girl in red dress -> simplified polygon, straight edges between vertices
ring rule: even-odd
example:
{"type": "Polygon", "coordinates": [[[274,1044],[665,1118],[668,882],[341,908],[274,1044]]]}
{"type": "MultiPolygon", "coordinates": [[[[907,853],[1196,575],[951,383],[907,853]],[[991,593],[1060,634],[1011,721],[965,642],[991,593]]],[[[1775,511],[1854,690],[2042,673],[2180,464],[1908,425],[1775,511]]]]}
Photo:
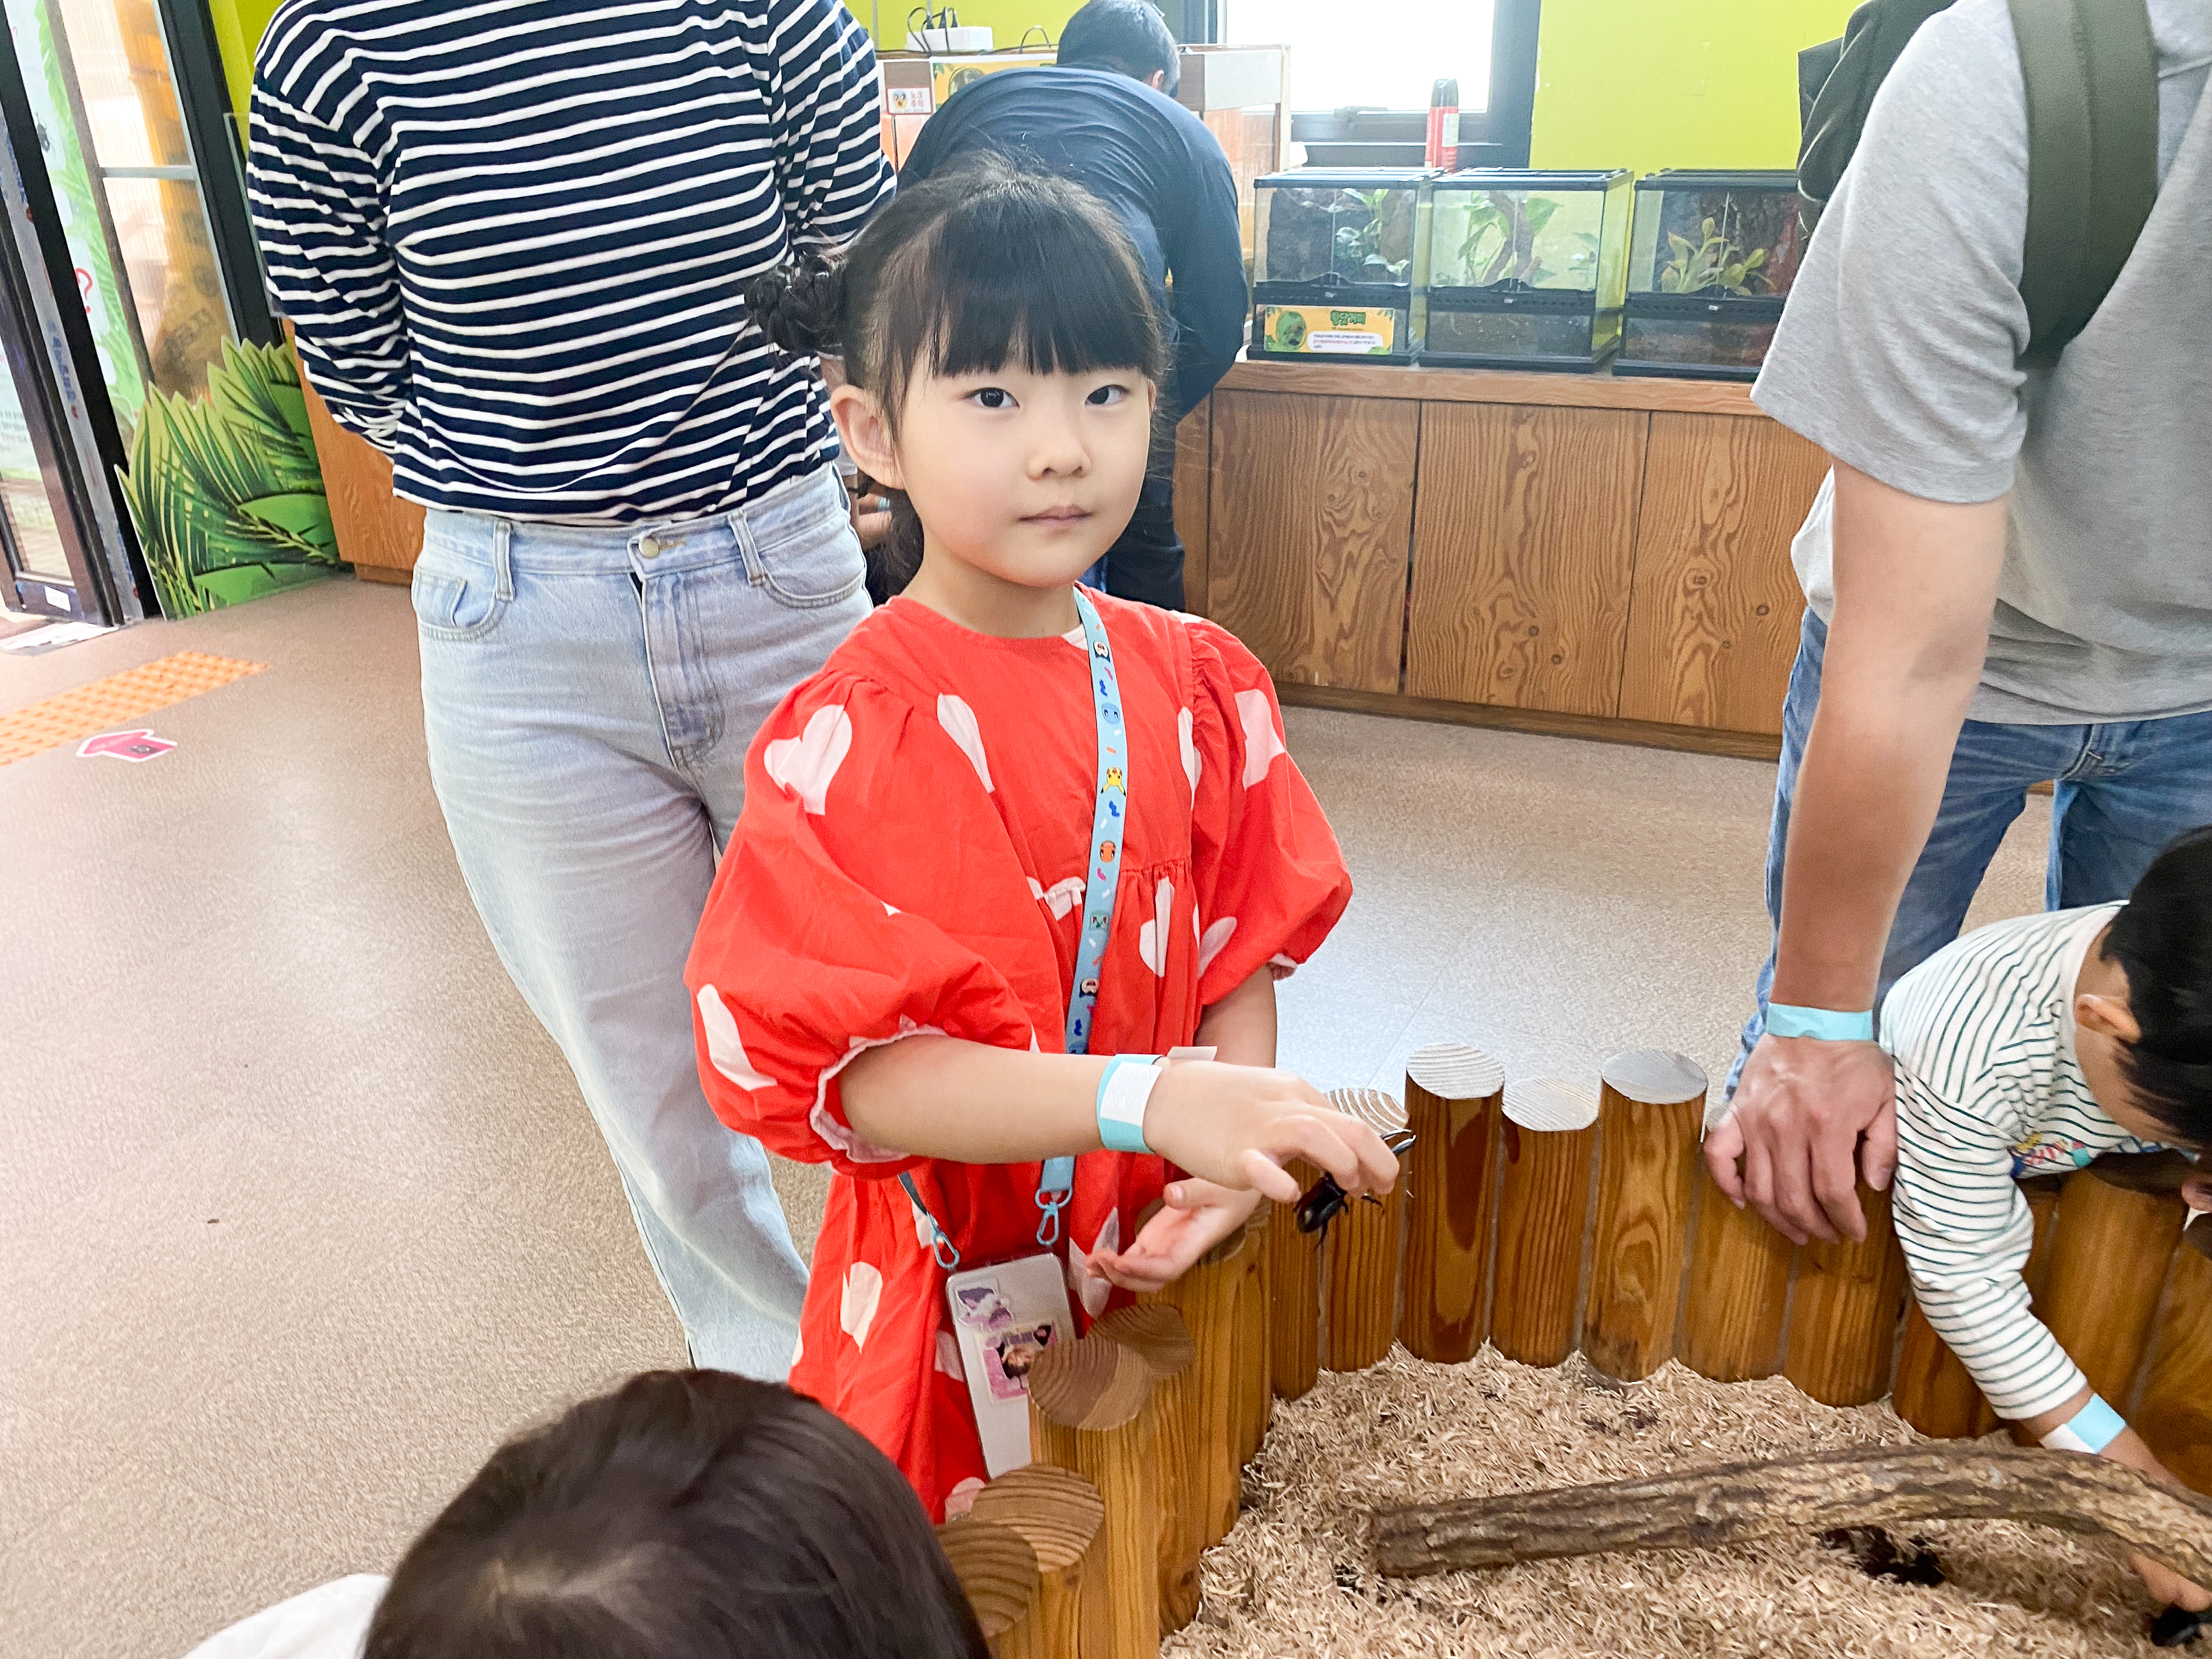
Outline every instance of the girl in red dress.
{"type": "MultiPolygon", "coordinates": [[[[1054,1254],[1079,1328],[1131,1292],[1169,1284],[1267,1199],[1297,1200],[1285,1163],[1304,1157],[1353,1191],[1388,1189],[1397,1164],[1376,1135],[1296,1078],[1275,1070],[1275,980],[1316,950],[1348,902],[1351,884],[1329,826],[1285,750],[1269,676],[1231,635],[1208,623],[1075,588],[1129,519],[1146,466],[1164,355],[1159,324],[1120,225],[1080,187],[985,161],[902,193],[843,259],[755,285],[754,317],[785,349],[843,357],[832,406],[848,452],[894,495],[891,598],[780,705],[751,748],[746,799],[689,963],[706,1091],[721,1119],[783,1155],[835,1167],[790,1382],[860,1429],[900,1466],[934,1516],[962,1510],[987,1471],[946,1291],[947,1271],[1054,1254]],[[1216,1057],[1149,1060],[1189,1045],[1216,1057]]],[[[1035,1357],[1024,1348],[987,1371],[1001,1389],[1035,1357]]]]}

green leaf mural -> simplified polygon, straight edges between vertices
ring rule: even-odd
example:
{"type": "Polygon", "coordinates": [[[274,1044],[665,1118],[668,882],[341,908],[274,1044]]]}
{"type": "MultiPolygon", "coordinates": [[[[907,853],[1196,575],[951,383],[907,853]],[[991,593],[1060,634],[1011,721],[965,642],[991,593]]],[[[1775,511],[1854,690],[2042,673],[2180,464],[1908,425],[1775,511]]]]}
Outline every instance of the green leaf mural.
{"type": "Polygon", "coordinates": [[[298,367],[290,345],[260,346],[227,343],[222,364],[208,368],[208,397],[198,401],[151,390],[134,439],[123,489],[166,616],[185,617],[319,578],[340,565],[325,491],[309,430],[298,367]]]}

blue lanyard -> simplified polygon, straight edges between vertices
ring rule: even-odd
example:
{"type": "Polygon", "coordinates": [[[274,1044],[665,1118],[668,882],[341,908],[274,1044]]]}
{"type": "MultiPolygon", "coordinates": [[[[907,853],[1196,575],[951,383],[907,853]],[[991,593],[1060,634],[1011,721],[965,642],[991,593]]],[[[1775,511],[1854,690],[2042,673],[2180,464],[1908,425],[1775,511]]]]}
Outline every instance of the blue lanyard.
{"type": "MultiPolygon", "coordinates": [[[[1079,585],[1073,591],[1085,637],[1086,669],[1093,696],[1097,733],[1097,787],[1086,872],[1084,913],[1065,1030],[1065,1050],[1073,1055],[1089,1053],[1103,956],[1110,933],[1127,824],[1127,737],[1116,672],[1109,641],[1092,600],[1079,585]]],[[[1075,1161],[1072,1156],[1043,1160],[1036,1200],[1042,1215],[1036,1238],[1048,1249],[1060,1239],[1061,1210],[1071,1197],[1075,1161]]],[[[946,1272],[957,1269],[961,1255],[924,1203],[909,1173],[898,1177],[916,1212],[931,1222],[933,1255],[946,1272]]]]}

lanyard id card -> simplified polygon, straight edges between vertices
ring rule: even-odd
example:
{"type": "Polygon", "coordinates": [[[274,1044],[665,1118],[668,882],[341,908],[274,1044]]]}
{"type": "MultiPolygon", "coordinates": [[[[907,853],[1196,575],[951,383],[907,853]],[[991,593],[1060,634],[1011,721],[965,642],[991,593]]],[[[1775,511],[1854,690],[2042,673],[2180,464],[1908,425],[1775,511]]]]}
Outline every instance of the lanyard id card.
{"type": "MultiPolygon", "coordinates": [[[[1038,1355],[1074,1331],[1063,1265],[1054,1249],[1061,1234],[1060,1211],[1072,1194],[1075,1159],[1058,1157],[1043,1162],[1037,1192],[1039,1254],[963,1271],[958,1250],[935,1222],[910,1175],[899,1176],[919,1218],[927,1220],[933,1254],[947,1273],[948,1304],[989,1474],[993,1478],[1030,1462],[1027,1373],[1038,1355]]],[[[1114,911],[1127,802],[1127,740],[1111,647],[1094,604],[1079,586],[1073,592],[1084,633],[1086,675],[1092,689],[1098,738],[1097,787],[1086,873],[1085,905],[1066,1030],[1066,1053],[1087,1054],[1104,951],[1114,911]]]]}
{"type": "Polygon", "coordinates": [[[992,1479],[1030,1462],[1031,1444],[1028,1395],[1028,1372],[1036,1358],[1056,1342],[1074,1338],[1063,1263],[1053,1254],[1042,1253],[950,1275],[946,1294],[988,1471],[992,1479]]]}

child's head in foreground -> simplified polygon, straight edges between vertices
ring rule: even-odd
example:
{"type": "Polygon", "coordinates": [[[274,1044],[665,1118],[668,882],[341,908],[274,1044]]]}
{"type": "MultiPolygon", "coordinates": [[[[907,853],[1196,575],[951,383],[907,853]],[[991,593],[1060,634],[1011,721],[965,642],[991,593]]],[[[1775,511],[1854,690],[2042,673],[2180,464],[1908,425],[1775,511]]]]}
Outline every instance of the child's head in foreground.
{"type": "Polygon", "coordinates": [[[754,321],[783,349],[841,358],[843,380],[830,402],[846,450],[862,471],[893,493],[894,528],[884,559],[888,589],[898,592],[927,559],[933,579],[1035,589],[1069,585],[1109,549],[1128,521],[1144,477],[1165,359],[1163,331],[1126,231],[1110,212],[1080,185],[981,155],[901,192],[835,264],[818,261],[755,283],[746,296],[754,321]]]}
{"type": "Polygon", "coordinates": [[[405,1553],[368,1635],[362,1659],[985,1659],[985,1642],[918,1500],[898,1471],[854,1430],[789,1390],[720,1371],[648,1372],[503,1447],[405,1553]]]}
{"type": "MultiPolygon", "coordinates": [[[[2212,825],[2186,831],[2160,853],[2109,925],[2077,981],[2075,1002],[2079,1051],[2101,1106],[2124,1127],[2140,1137],[2197,1152],[2212,1147],[2212,825]]],[[[2192,1176],[2192,1202],[2212,1208],[2212,1176],[2192,1176]]]]}

